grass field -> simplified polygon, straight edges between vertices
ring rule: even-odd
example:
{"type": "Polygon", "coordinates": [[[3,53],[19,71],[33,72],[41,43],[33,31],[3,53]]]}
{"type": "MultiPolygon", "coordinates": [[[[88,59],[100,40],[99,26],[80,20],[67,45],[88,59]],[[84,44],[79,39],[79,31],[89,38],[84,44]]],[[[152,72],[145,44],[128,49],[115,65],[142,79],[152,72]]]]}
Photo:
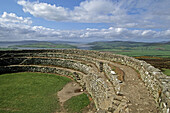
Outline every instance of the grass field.
{"type": "Polygon", "coordinates": [[[57,92],[62,89],[64,85],[71,81],[69,78],[58,76],[54,74],[33,73],[32,73],[15,73],[11,74],[4,74],[0,75],[0,113],[52,113],[60,110],[60,106],[57,97],[57,92]]]}
{"type": "Polygon", "coordinates": [[[83,93],[83,94],[73,97],[65,102],[64,105],[65,109],[70,113],[81,113],[82,109],[88,105],[90,104],[90,102],[88,98],[87,94],[83,93]]]}

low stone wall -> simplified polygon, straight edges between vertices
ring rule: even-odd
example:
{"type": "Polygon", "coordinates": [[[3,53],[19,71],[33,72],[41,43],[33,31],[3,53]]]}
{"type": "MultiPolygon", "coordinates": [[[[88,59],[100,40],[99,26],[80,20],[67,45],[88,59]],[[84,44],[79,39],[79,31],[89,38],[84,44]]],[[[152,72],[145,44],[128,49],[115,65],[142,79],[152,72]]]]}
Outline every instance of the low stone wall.
{"type": "Polygon", "coordinates": [[[156,103],[163,113],[168,113],[170,110],[170,77],[165,75],[158,69],[152,66],[144,61],[142,61],[135,59],[134,58],[122,55],[113,54],[109,53],[105,53],[93,51],[77,50],[72,51],[66,50],[67,51],[59,50],[57,51],[70,54],[78,54],[84,56],[92,57],[94,58],[101,59],[114,62],[118,62],[122,64],[127,65],[135,69],[139,72],[141,78],[150,92],[150,94],[152,94],[155,99],[156,103]]]}
{"type": "Polygon", "coordinates": [[[119,80],[118,79],[118,75],[117,74],[113,75],[111,72],[112,70],[108,64],[109,63],[104,63],[104,67],[103,65],[104,69],[104,71],[106,75],[109,80],[113,85],[117,95],[121,93],[120,90],[120,85],[121,81],[119,80]]]}
{"type": "MultiPolygon", "coordinates": [[[[143,61],[138,60],[127,56],[114,54],[108,53],[104,53],[95,51],[79,50],[74,49],[72,50],[31,50],[3,51],[1,53],[1,58],[6,57],[11,57],[13,56],[15,52],[19,57],[19,52],[21,57],[22,55],[20,54],[27,54],[27,56],[31,56],[37,54],[37,53],[44,56],[44,55],[48,57],[60,57],[74,59],[74,58],[78,60],[87,61],[95,64],[98,68],[99,69],[100,67],[99,62],[95,62],[97,61],[93,59],[96,59],[105,60],[113,62],[117,62],[131,67],[138,71],[140,75],[140,77],[145,84],[148,89],[155,99],[156,103],[163,113],[168,113],[170,110],[170,77],[165,75],[158,69],[143,61]],[[79,54],[82,57],[78,57],[79,54]],[[56,55],[51,54],[49,53],[53,53],[56,55]],[[73,54],[74,56],[75,57],[71,57],[73,54]]],[[[100,107],[100,105],[98,105],[100,102],[97,97],[95,93],[96,89],[102,89],[104,93],[106,89],[103,89],[104,85],[96,85],[94,84],[99,83],[94,81],[103,81],[102,79],[100,80],[98,76],[93,74],[86,71],[89,71],[85,69],[86,67],[81,71],[85,70],[92,81],[85,82],[91,84],[86,86],[86,87],[93,96],[93,97],[96,101],[96,105],[100,107]],[[89,75],[93,75],[93,76],[89,76],[89,75]],[[87,88],[91,88],[92,89],[89,89],[87,88]]],[[[111,68],[107,65],[109,64],[104,64],[103,67],[106,74],[106,75],[109,79],[115,86],[119,85],[118,80],[116,80],[116,77],[110,74],[111,68]]],[[[105,94],[101,94],[103,95],[101,96],[105,98],[105,94]]],[[[98,84],[102,84],[102,82],[98,82],[100,83],[98,84]]],[[[96,93],[100,94],[99,92],[96,93]]]]}
{"type": "Polygon", "coordinates": [[[94,74],[90,73],[88,77],[86,77],[86,88],[87,90],[93,98],[97,109],[98,110],[100,109],[105,110],[107,111],[106,107],[108,107],[108,105],[106,104],[110,103],[111,105],[112,101],[112,100],[109,99],[109,101],[107,97],[108,91],[108,87],[104,80],[97,75],[98,74],[94,74]]]}
{"type": "Polygon", "coordinates": [[[40,65],[55,66],[61,67],[68,68],[83,72],[83,73],[88,74],[88,73],[91,69],[91,67],[79,61],[75,61],[63,59],[59,59],[55,58],[57,59],[41,58],[5,58],[1,60],[4,61],[0,63],[2,65],[0,66],[15,65],[40,65]]]}
{"type": "Polygon", "coordinates": [[[48,52],[50,53],[9,53],[2,56],[2,58],[7,58],[5,59],[13,57],[14,58],[18,58],[33,57],[42,57],[53,58],[57,58],[70,59],[82,61],[91,63],[95,65],[98,69],[100,68],[98,60],[95,60],[91,58],[89,58],[85,56],[84,57],[79,55],[72,54],[58,53],[54,52],[56,53],[48,52]]]}
{"type": "Polygon", "coordinates": [[[39,58],[31,58],[22,63],[24,65],[44,65],[55,66],[67,68],[76,70],[82,72],[86,74],[88,74],[88,73],[91,69],[91,67],[86,65],[86,64],[81,63],[83,62],[69,60],[63,59],[55,59],[39,58]]]}
{"type": "Polygon", "coordinates": [[[13,58],[9,57],[7,58],[0,58],[0,66],[14,65],[21,64],[19,63],[24,62],[22,61],[28,58],[19,58],[11,57],[13,58]]]}
{"type": "Polygon", "coordinates": [[[27,66],[29,65],[25,66],[19,66],[15,65],[17,66],[5,66],[0,68],[1,75],[3,73],[7,73],[22,72],[36,72],[49,73],[53,73],[61,75],[66,75],[72,77],[72,73],[68,71],[60,69],[59,69],[52,67],[38,66],[27,66]]]}

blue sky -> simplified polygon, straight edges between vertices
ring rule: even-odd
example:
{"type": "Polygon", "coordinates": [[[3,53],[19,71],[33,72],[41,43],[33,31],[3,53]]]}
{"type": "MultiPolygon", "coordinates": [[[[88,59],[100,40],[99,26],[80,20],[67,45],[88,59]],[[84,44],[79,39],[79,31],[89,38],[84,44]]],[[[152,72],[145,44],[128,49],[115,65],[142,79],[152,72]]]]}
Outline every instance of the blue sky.
{"type": "Polygon", "coordinates": [[[48,40],[83,41],[117,40],[128,41],[142,41],[147,42],[166,41],[170,41],[170,0],[0,0],[0,41],[8,41],[31,40],[48,40]]]}
{"type": "MultiPolygon", "coordinates": [[[[104,28],[108,28],[112,25],[111,24],[105,23],[81,23],[65,22],[48,21],[46,19],[34,17],[34,16],[28,13],[24,13],[23,9],[22,11],[22,6],[17,4],[17,1],[19,0],[4,0],[0,5],[0,13],[2,14],[3,12],[14,13],[19,16],[26,17],[31,17],[33,22],[32,25],[38,26],[42,26],[54,29],[67,30],[83,29],[90,28],[97,28],[101,29],[104,28]]],[[[56,4],[54,5],[58,6],[66,7],[72,10],[75,6],[79,6],[79,5],[83,0],[39,0],[40,3],[41,2],[51,4],[56,4]]],[[[30,2],[34,2],[39,1],[37,0],[29,0],[30,2]]]]}

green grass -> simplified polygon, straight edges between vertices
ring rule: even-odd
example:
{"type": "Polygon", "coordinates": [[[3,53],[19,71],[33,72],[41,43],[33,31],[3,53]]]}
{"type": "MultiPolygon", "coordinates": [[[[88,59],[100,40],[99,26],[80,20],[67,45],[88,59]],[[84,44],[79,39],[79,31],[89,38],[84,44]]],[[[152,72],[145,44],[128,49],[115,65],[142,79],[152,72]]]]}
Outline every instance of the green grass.
{"type": "Polygon", "coordinates": [[[170,76],[170,69],[167,69],[163,68],[162,70],[164,74],[170,76]]]}
{"type": "Polygon", "coordinates": [[[32,44],[22,45],[16,45],[11,47],[16,47],[29,48],[75,48],[77,47],[72,45],[66,44],[55,44],[47,42],[43,42],[39,43],[32,44]]]}
{"type": "Polygon", "coordinates": [[[87,94],[83,93],[83,94],[73,97],[65,102],[64,104],[65,110],[66,108],[68,112],[73,113],[81,113],[83,108],[84,108],[90,104],[89,98],[88,98],[87,94]]]}
{"type": "Polygon", "coordinates": [[[26,73],[20,73],[4,74],[0,75],[0,113],[50,113],[61,110],[60,109],[60,107],[59,102],[57,96],[57,92],[62,89],[64,85],[71,81],[69,78],[58,76],[54,74],[34,73],[28,73],[24,72],[26,73]]]}

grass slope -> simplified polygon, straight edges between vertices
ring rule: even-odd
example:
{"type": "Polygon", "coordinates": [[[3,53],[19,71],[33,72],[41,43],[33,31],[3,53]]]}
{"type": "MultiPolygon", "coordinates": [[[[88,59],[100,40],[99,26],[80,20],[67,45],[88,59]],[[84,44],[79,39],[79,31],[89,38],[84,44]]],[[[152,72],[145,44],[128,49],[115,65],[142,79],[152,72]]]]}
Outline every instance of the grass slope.
{"type": "Polygon", "coordinates": [[[77,47],[72,45],[66,44],[55,44],[48,42],[38,42],[40,43],[30,44],[24,45],[20,45],[10,46],[12,47],[16,47],[29,48],[77,48],[77,47]]]}
{"type": "Polygon", "coordinates": [[[83,94],[76,96],[73,97],[65,102],[64,105],[65,109],[70,113],[81,113],[83,108],[84,108],[90,104],[89,98],[88,98],[87,94],[83,93],[83,94]]]}
{"type": "Polygon", "coordinates": [[[28,73],[24,72],[26,73],[20,73],[4,74],[0,75],[0,113],[47,113],[51,113],[56,111],[56,110],[60,111],[60,106],[57,97],[57,92],[62,89],[64,85],[71,81],[69,78],[58,76],[54,74],[34,73],[28,73]]]}
{"type": "Polygon", "coordinates": [[[132,42],[124,41],[126,42],[120,41],[112,41],[110,42],[98,42],[90,43],[90,45],[94,45],[92,47],[93,50],[103,51],[107,51],[114,52],[114,53],[126,55],[131,56],[151,56],[166,57],[170,57],[170,45],[169,41],[168,43],[150,43],[136,42],[132,42]]]}

